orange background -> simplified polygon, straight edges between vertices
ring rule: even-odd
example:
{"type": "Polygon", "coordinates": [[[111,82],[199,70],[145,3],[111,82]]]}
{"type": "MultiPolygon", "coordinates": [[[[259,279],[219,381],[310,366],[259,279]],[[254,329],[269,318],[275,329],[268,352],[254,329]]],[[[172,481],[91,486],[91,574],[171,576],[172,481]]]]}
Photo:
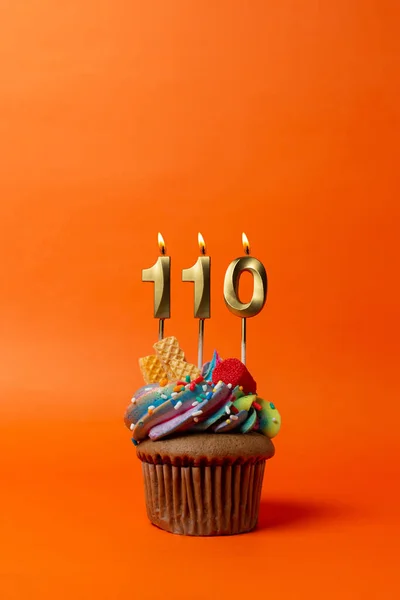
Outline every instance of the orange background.
{"type": "Polygon", "coordinates": [[[153,599],[242,598],[252,594],[278,598],[398,598],[397,564],[399,531],[399,339],[398,224],[400,216],[398,166],[399,114],[399,5],[395,0],[279,1],[69,1],[3,2],[0,11],[1,92],[0,97],[0,292],[1,540],[0,592],[1,600],[31,598],[153,599]],[[276,403],[284,417],[275,457],[267,466],[259,529],[251,535],[228,538],[197,539],[172,536],[150,526],[146,520],[140,466],[121,418],[132,393],[142,382],[136,359],[150,352],[158,327],[152,316],[152,286],[141,284],[141,270],[157,260],[156,231],[162,231],[173,259],[172,316],[165,333],[177,335],[191,360],[195,360],[197,323],[193,318],[193,286],[180,283],[181,270],[192,265],[198,256],[197,231],[202,231],[212,258],[213,317],[206,325],[206,355],[217,346],[223,356],[240,355],[240,322],[223,306],[222,279],[229,262],[242,253],[240,235],[246,230],[254,253],[266,265],[270,283],[267,306],[248,326],[248,363],[261,392],[276,403]]]}

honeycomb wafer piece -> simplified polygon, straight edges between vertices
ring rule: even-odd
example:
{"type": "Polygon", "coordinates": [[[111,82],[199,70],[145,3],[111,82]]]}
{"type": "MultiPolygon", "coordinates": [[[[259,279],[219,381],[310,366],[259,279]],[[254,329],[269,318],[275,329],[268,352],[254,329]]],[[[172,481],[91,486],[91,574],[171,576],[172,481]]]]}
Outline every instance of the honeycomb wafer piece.
{"type": "Polygon", "coordinates": [[[166,378],[167,374],[165,368],[156,355],[149,355],[139,359],[139,364],[145,383],[157,383],[161,380],[166,378]]]}
{"type": "Polygon", "coordinates": [[[171,359],[166,366],[168,376],[172,379],[181,380],[188,375],[193,379],[197,378],[201,373],[200,369],[198,367],[183,360],[175,359],[171,359]]]}
{"type": "Polygon", "coordinates": [[[155,343],[153,346],[159,359],[164,365],[168,365],[171,360],[175,359],[183,361],[185,360],[185,356],[183,351],[180,347],[177,338],[174,336],[169,336],[155,343]]]}

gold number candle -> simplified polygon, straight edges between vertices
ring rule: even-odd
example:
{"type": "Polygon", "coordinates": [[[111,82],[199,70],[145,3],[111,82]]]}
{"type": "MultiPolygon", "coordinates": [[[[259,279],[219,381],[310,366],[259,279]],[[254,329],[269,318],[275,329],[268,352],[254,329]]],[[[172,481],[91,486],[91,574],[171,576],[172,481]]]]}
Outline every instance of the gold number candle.
{"type": "Polygon", "coordinates": [[[198,367],[201,368],[203,363],[204,327],[204,320],[210,317],[210,280],[211,258],[205,255],[206,251],[205,243],[202,235],[199,232],[198,237],[199,248],[201,255],[193,267],[182,270],[182,281],[190,282],[194,282],[194,317],[199,319],[198,348],[198,367]]]}
{"type": "Polygon", "coordinates": [[[230,264],[226,272],[224,282],[224,296],[225,302],[229,310],[236,316],[241,317],[242,330],[241,345],[241,359],[244,364],[246,363],[246,335],[247,325],[246,318],[256,316],[262,309],[266,301],[267,291],[267,274],[264,266],[258,259],[250,256],[250,246],[246,235],[243,232],[242,237],[243,246],[246,256],[235,259],[230,264]],[[246,303],[241,302],[239,298],[239,288],[240,276],[245,271],[251,272],[253,279],[253,294],[251,300],[246,303]]]}
{"type": "Polygon", "coordinates": [[[170,317],[170,278],[171,260],[169,256],[166,256],[166,247],[162,235],[158,232],[158,242],[161,255],[153,266],[147,269],[142,269],[142,282],[154,282],[154,317],[159,319],[159,339],[164,338],[164,320],[170,317]]]}

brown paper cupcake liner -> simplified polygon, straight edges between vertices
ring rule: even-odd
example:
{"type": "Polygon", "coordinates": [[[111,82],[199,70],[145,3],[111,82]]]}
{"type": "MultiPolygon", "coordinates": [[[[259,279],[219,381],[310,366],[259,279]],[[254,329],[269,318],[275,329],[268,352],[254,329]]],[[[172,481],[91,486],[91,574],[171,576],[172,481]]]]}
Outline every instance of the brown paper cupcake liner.
{"type": "Polygon", "coordinates": [[[143,461],[142,466],[145,483],[146,504],[148,517],[153,524],[162,529],[177,534],[199,536],[242,534],[253,529],[257,523],[265,464],[265,459],[257,462],[248,462],[241,464],[209,466],[180,466],[169,464],[154,464],[143,461]]]}

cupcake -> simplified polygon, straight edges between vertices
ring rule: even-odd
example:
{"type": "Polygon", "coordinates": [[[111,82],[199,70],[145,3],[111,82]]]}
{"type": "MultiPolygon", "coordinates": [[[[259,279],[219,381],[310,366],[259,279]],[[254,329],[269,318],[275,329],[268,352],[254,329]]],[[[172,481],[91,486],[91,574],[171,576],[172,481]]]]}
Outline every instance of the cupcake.
{"type": "Polygon", "coordinates": [[[160,528],[173,533],[188,535],[229,535],[251,531],[257,523],[265,463],[275,452],[271,439],[279,432],[281,420],[279,413],[274,404],[258,396],[256,383],[244,364],[235,358],[221,359],[216,351],[211,361],[205,364],[201,370],[187,362],[176,338],[168,337],[154,344],[156,353],[139,361],[146,384],[135,393],[125,415],[125,423],[131,431],[138,458],[142,461],[147,512],[150,521],[160,528]]]}

